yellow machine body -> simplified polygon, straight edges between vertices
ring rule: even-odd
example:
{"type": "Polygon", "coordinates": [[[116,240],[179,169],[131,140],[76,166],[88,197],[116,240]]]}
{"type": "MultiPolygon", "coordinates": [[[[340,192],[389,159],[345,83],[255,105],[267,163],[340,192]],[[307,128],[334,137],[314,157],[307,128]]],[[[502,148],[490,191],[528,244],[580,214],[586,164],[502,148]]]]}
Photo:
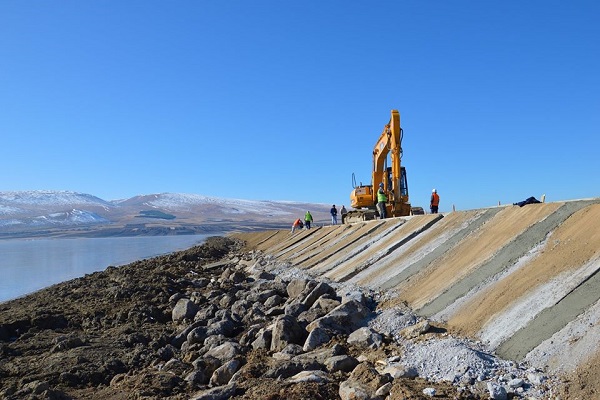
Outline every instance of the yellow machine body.
{"type": "Polygon", "coordinates": [[[382,132],[373,149],[373,165],[371,181],[371,185],[355,185],[350,196],[350,204],[353,208],[344,219],[345,223],[374,219],[379,215],[376,210],[377,198],[377,191],[381,182],[388,199],[386,206],[387,215],[392,217],[407,216],[416,213],[422,213],[422,208],[418,207],[412,210],[409,200],[406,172],[405,168],[401,166],[402,149],[401,145],[402,137],[402,130],[400,126],[400,115],[398,110],[392,110],[389,123],[385,125],[382,132]]]}

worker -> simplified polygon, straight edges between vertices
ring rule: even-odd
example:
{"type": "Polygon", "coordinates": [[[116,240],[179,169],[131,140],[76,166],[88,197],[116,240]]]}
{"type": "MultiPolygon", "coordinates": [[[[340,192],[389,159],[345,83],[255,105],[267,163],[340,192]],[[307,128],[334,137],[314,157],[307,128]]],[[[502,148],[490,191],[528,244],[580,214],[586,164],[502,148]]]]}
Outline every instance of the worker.
{"type": "Polygon", "coordinates": [[[379,185],[379,189],[377,193],[377,208],[379,212],[380,216],[380,219],[385,219],[386,217],[386,206],[387,200],[388,200],[384,190],[384,186],[382,182],[379,185]]]}
{"type": "Polygon", "coordinates": [[[345,216],[347,213],[347,211],[344,205],[343,204],[340,210],[341,219],[342,225],[344,222],[345,216]]]}
{"type": "Polygon", "coordinates": [[[300,218],[299,218],[295,220],[292,226],[291,234],[292,232],[293,234],[296,228],[301,229],[302,229],[303,225],[303,224],[300,218]]]}
{"type": "Polygon", "coordinates": [[[310,229],[311,228],[311,224],[313,220],[313,218],[310,212],[308,210],[305,215],[305,227],[306,229],[310,229]]]}
{"type": "Polygon", "coordinates": [[[432,191],[431,199],[430,201],[430,205],[431,213],[433,214],[437,214],[438,212],[439,201],[440,199],[436,189],[434,188],[432,191]]]}
{"type": "Polygon", "coordinates": [[[331,207],[330,212],[332,219],[332,224],[335,225],[337,224],[337,210],[335,205],[332,205],[332,209],[331,207]]]}

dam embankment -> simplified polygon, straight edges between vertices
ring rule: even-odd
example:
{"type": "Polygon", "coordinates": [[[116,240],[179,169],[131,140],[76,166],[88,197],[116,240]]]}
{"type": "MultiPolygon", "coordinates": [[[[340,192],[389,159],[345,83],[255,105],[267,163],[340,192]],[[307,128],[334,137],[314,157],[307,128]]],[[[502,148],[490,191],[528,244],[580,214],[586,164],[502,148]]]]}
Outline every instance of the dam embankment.
{"type": "Polygon", "coordinates": [[[501,357],[518,361],[524,360],[557,373],[567,374],[584,368],[588,377],[597,381],[600,364],[600,348],[597,344],[600,320],[600,198],[590,199],[492,208],[362,222],[350,225],[324,226],[292,233],[287,230],[232,234],[247,242],[247,246],[269,254],[316,277],[355,284],[384,294],[387,299],[380,307],[392,307],[400,302],[408,304],[416,313],[444,325],[453,332],[483,341],[501,357]]]}

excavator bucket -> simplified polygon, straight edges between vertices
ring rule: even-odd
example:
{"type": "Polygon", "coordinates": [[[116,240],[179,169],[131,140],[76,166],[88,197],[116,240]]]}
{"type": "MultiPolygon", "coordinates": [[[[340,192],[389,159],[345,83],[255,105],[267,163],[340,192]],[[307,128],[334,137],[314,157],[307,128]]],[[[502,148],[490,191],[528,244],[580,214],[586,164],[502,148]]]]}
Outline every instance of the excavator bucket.
{"type": "Polygon", "coordinates": [[[411,215],[424,215],[425,213],[424,209],[421,207],[411,207],[411,215]]]}

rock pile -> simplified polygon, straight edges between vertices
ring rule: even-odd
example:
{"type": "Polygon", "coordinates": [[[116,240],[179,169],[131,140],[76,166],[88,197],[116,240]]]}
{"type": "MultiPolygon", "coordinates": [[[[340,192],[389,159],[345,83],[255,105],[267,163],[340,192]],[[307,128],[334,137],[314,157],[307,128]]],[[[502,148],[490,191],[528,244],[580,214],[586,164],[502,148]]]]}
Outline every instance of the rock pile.
{"type": "MultiPolygon", "coordinates": [[[[172,369],[171,364],[189,363],[182,379],[202,389],[193,395],[192,399],[228,399],[243,391],[247,398],[259,398],[261,394],[255,393],[252,382],[258,381],[287,386],[299,384],[318,398],[365,399],[403,398],[394,396],[394,381],[413,380],[417,376],[415,368],[405,368],[398,363],[399,356],[386,357],[387,352],[399,354],[399,348],[367,325],[368,321],[374,318],[375,302],[359,290],[338,287],[303,276],[286,279],[269,271],[269,258],[252,252],[203,266],[204,270],[222,271],[219,276],[212,279],[191,279],[188,292],[173,294],[169,300],[172,307],[172,319],[180,328],[169,345],[158,351],[173,357],[161,364],[160,369],[172,369]],[[248,358],[255,358],[259,354],[263,363],[259,371],[255,365],[246,369],[248,358]]],[[[436,389],[427,387],[425,393],[436,394],[436,389]]],[[[400,392],[406,392],[406,384],[399,383],[400,392]]],[[[453,390],[439,386],[442,393],[453,390]]],[[[461,398],[472,397],[470,392],[461,398]]]]}
{"type": "Polygon", "coordinates": [[[108,270],[40,292],[26,301],[10,303],[0,311],[0,349],[3,359],[0,365],[1,397],[8,399],[124,398],[215,399],[364,399],[397,400],[401,399],[550,398],[553,382],[541,373],[516,364],[497,360],[478,344],[453,338],[442,329],[416,317],[406,307],[378,310],[378,295],[357,288],[317,280],[290,266],[275,263],[272,258],[259,252],[242,252],[240,243],[222,238],[189,251],[108,270]],[[43,315],[25,316],[34,309],[46,307],[43,315]],[[48,297],[56,299],[48,306],[48,297]]]}
{"type": "MultiPolygon", "coordinates": [[[[455,398],[485,396],[495,399],[505,399],[509,396],[542,398],[549,388],[540,386],[547,377],[536,371],[497,359],[483,350],[481,345],[434,333],[428,320],[420,320],[407,309],[396,309],[396,315],[391,317],[389,312],[377,312],[374,297],[355,287],[346,287],[313,279],[287,265],[277,265],[267,256],[251,251],[203,268],[224,268],[219,277],[210,281],[194,281],[194,287],[209,290],[202,295],[195,290],[185,294],[177,292],[170,300],[173,305],[172,320],[184,326],[170,345],[182,353],[184,359],[194,358],[193,369],[184,379],[195,384],[209,386],[194,395],[194,399],[230,398],[240,385],[246,392],[244,370],[245,358],[251,351],[263,353],[264,370],[252,378],[276,380],[288,384],[302,383],[337,384],[339,399],[387,399],[402,398],[406,381],[420,376],[437,383],[444,382],[455,384],[454,393],[446,387],[440,390],[455,398]],[[400,389],[394,393],[394,381],[400,389]]],[[[441,392],[432,387],[422,389],[423,395],[433,397],[441,392]]],[[[325,391],[329,393],[335,388],[330,387],[325,391]]]]}

